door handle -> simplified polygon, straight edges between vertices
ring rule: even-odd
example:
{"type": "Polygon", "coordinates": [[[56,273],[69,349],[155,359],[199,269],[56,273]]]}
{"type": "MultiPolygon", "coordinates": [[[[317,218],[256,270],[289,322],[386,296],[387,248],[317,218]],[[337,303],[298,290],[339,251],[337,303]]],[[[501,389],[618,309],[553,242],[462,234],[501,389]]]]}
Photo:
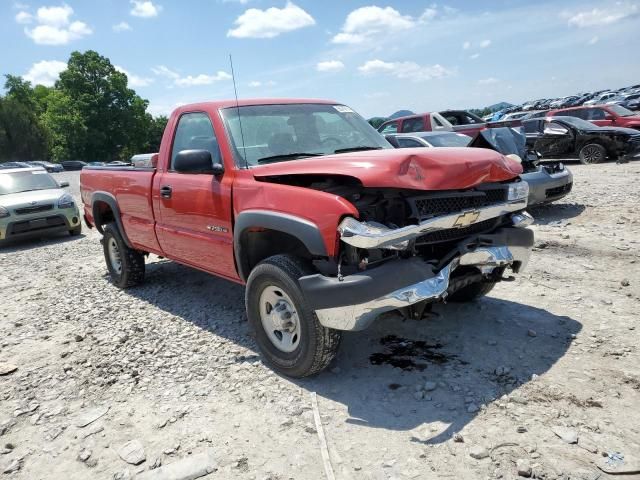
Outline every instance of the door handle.
{"type": "Polygon", "coordinates": [[[160,188],[160,194],[162,198],[171,198],[172,194],[172,190],[171,186],[167,185],[165,185],[160,188]]]}

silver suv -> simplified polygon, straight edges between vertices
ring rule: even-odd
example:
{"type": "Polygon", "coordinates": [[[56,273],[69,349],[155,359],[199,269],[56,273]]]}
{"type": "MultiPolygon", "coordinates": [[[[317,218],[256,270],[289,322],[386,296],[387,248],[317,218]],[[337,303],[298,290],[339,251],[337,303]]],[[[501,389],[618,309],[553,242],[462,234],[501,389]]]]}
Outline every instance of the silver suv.
{"type": "Polygon", "coordinates": [[[60,184],[43,168],[36,168],[26,168],[4,169],[0,170],[0,245],[9,240],[17,239],[28,236],[38,236],[51,233],[68,231],[72,235],[78,235],[82,232],[79,211],[72,195],[64,191],[63,187],[69,186],[66,182],[60,184]]]}

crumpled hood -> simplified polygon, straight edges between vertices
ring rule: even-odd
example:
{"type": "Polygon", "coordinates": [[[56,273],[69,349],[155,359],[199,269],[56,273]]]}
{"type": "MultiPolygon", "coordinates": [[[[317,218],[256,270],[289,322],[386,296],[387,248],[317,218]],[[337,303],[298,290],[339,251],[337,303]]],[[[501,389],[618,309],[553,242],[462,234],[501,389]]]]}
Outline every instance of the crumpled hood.
{"type": "Polygon", "coordinates": [[[32,201],[36,204],[50,203],[55,204],[61,196],[67,193],[64,189],[58,188],[56,189],[50,189],[27,192],[16,193],[12,194],[0,195],[0,205],[4,207],[9,207],[14,208],[18,207],[31,206],[32,201]]]}
{"type": "Polygon", "coordinates": [[[259,179],[272,176],[295,175],[339,175],[357,178],[366,187],[415,189],[422,190],[444,190],[469,188],[482,183],[510,180],[522,173],[522,165],[490,149],[468,148],[411,148],[409,149],[386,149],[330,155],[269,164],[252,168],[253,176],[259,179]]]}

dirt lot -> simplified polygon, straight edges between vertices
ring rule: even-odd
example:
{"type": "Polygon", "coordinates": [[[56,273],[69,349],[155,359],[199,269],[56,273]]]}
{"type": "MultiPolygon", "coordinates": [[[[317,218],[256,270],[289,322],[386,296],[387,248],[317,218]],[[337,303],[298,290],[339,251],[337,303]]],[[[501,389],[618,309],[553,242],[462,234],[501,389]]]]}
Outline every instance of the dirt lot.
{"type": "MultiPolygon", "coordinates": [[[[317,392],[319,411],[335,476],[339,479],[473,479],[531,477],[590,480],[612,478],[601,470],[640,472],[640,392],[638,308],[640,304],[640,162],[625,165],[571,166],[575,176],[574,192],[559,204],[535,210],[537,242],[527,272],[513,283],[501,283],[487,299],[468,305],[438,305],[430,318],[417,322],[386,316],[366,332],[347,334],[332,370],[301,382],[279,377],[263,365],[247,332],[241,287],[154,257],[150,261],[146,285],[124,292],[108,284],[98,233],[88,230],[78,240],[67,237],[25,243],[0,250],[0,374],[8,362],[18,369],[0,377],[0,472],[13,479],[103,479],[156,478],[143,473],[188,458],[192,468],[207,468],[200,454],[208,451],[216,464],[212,479],[324,479],[325,475],[310,393],[317,392]]],[[[78,174],[60,174],[69,178],[77,197],[78,174]]]]}

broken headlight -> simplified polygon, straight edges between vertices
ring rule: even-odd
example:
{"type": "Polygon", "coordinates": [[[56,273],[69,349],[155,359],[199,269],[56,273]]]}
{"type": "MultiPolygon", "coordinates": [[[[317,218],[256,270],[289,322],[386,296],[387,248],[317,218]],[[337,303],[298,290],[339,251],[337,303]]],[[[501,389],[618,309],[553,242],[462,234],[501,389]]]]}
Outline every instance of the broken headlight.
{"type": "Polygon", "coordinates": [[[525,180],[520,182],[510,183],[508,187],[508,201],[512,201],[525,200],[529,197],[529,185],[525,180]]]}

